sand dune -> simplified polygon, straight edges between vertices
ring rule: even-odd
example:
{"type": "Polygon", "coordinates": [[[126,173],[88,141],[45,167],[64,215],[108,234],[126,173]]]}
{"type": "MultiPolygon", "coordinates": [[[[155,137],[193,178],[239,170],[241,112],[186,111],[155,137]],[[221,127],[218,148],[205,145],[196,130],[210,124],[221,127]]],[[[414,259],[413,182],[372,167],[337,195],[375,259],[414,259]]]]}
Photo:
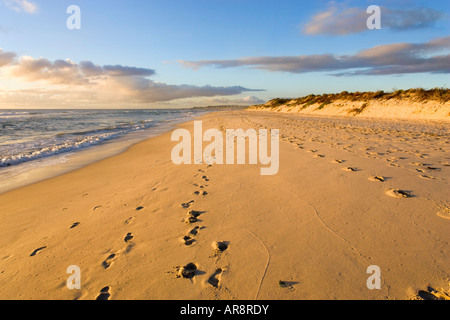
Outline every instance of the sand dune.
{"type": "Polygon", "coordinates": [[[251,106],[248,110],[280,112],[281,113],[297,113],[307,115],[335,116],[352,117],[392,119],[415,120],[438,120],[447,122],[450,121],[450,110],[449,91],[445,89],[435,89],[427,91],[420,89],[411,89],[406,91],[400,90],[390,94],[382,92],[352,93],[346,93],[317,96],[311,96],[295,99],[274,99],[262,105],[251,106]]]}

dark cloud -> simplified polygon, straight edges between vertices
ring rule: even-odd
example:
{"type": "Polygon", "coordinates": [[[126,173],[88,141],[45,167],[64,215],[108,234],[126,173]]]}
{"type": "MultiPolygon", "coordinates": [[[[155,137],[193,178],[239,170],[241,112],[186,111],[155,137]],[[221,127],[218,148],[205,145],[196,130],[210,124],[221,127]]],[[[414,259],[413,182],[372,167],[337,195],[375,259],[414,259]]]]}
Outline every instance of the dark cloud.
{"type": "Polygon", "coordinates": [[[143,68],[130,67],[118,65],[105,65],[104,67],[103,65],[103,69],[108,75],[115,76],[151,76],[155,74],[156,73],[155,71],[151,69],[143,68]]]}
{"type": "Polygon", "coordinates": [[[422,73],[426,72],[433,73],[450,73],[450,55],[446,55],[444,56],[438,56],[430,58],[425,61],[421,61],[421,63],[414,64],[396,65],[383,66],[381,67],[362,70],[358,70],[347,72],[332,74],[335,76],[367,75],[384,75],[401,74],[422,73]]]}
{"type": "Polygon", "coordinates": [[[111,76],[115,77],[138,76],[143,76],[143,77],[155,75],[156,74],[155,70],[146,68],[141,68],[133,67],[118,65],[108,65],[102,66],[96,65],[90,61],[81,61],[79,65],[80,71],[89,77],[92,76],[111,76]]]}
{"type": "Polygon", "coordinates": [[[450,73],[450,65],[448,61],[448,55],[431,55],[450,49],[450,36],[437,38],[425,43],[418,44],[400,43],[376,46],[359,52],[353,55],[336,55],[330,54],[275,57],[249,57],[231,60],[178,61],[183,65],[196,69],[207,66],[219,68],[246,67],[277,72],[301,73],[312,72],[340,72],[335,75],[382,74],[397,74],[427,72],[438,73],[450,73]],[[365,69],[356,71],[352,69],[365,69]]]}
{"type": "Polygon", "coordinates": [[[257,98],[259,97],[253,96],[245,96],[247,97],[239,98],[217,97],[210,98],[204,100],[204,104],[207,105],[251,105],[262,104],[266,102],[267,101],[257,98]]]}
{"type": "Polygon", "coordinates": [[[391,29],[400,31],[416,29],[428,28],[433,26],[436,22],[445,18],[444,13],[428,8],[404,9],[399,10],[395,9],[382,8],[382,27],[386,27],[391,29]]]}
{"type": "MultiPolygon", "coordinates": [[[[320,12],[311,18],[309,22],[304,25],[302,30],[304,34],[313,35],[345,35],[367,31],[367,20],[371,15],[366,12],[367,8],[347,8],[333,4],[326,11],[320,12]]],[[[428,8],[394,9],[385,7],[381,7],[381,28],[383,28],[400,31],[415,29],[428,28],[434,26],[436,22],[445,18],[445,16],[442,12],[428,8]]]]}
{"type": "Polygon", "coordinates": [[[210,86],[176,85],[171,85],[162,83],[158,83],[148,80],[145,86],[142,82],[129,87],[134,88],[133,92],[134,98],[142,102],[153,102],[166,101],[178,99],[198,97],[230,96],[239,94],[245,92],[258,91],[262,91],[264,90],[249,89],[241,86],[219,87],[210,86]]]}

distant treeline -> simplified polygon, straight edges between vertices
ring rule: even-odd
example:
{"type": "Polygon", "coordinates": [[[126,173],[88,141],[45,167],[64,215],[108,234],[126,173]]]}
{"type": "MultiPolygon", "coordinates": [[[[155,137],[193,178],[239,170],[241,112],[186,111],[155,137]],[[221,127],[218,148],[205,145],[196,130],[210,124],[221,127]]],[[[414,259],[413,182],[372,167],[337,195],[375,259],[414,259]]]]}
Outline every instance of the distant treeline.
{"type": "Polygon", "coordinates": [[[246,108],[249,106],[231,105],[217,105],[219,106],[214,106],[198,107],[194,107],[191,109],[214,109],[212,110],[221,109],[228,109],[226,110],[233,109],[241,109],[246,108]]]}
{"type": "Polygon", "coordinates": [[[299,98],[293,99],[283,99],[279,98],[271,100],[262,106],[273,107],[280,106],[289,103],[300,105],[302,104],[306,107],[315,104],[321,104],[322,107],[328,104],[330,104],[337,100],[352,101],[362,101],[379,100],[402,99],[408,99],[420,102],[423,102],[431,100],[437,101],[441,103],[445,103],[450,100],[450,89],[438,88],[427,90],[420,88],[415,88],[417,89],[398,90],[391,92],[378,91],[374,92],[350,92],[344,91],[340,93],[316,95],[313,94],[299,98]]]}

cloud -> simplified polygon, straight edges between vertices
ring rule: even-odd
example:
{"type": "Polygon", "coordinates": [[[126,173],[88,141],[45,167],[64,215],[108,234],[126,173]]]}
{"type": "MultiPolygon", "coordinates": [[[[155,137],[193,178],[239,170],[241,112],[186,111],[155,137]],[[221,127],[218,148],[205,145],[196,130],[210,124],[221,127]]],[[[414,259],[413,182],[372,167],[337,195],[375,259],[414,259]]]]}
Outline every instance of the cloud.
{"type": "Polygon", "coordinates": [[[321,34],[334,35],[341,35],[360,32],[367,30],[366,22],[368,17],[367,13],[363,10],[358,8],[349,8],[344,10],[340,10],[334,6],[325,11],[321,12],[312,17],[312,20],[304,26],[303,33],[310,35],[317,35],[321,34]]]}
{"type": "MultiPolygon", "coordinates": [[[[87,84],[96,82],[107,77],[128,77],[139,76],[144,77],[154,75],[155,71],[152,69],[131,67],[118,65],[108,65],[102,66],[96,65],[90,61],[83,61],[77,64],[68,59],[51,61],[44,58],[36,58],[25,56],[15,61],[10,60],[9,74],[15,77],[19,77],[31,81],[37,81],[44,80],[53,84],[87,84]]],[[[1,55],[0,57],[0,66],[1,64],[1,55]]]]}
{"type": "Polygon", "coordinates": [[[8,70],[8,75],[18,78],[21,78],[27,81],[46,81],[52,84],[86,84],[90,80],[81,73],[78,65],[69,60],[59,60],[53,61],[43,58],[38,58],[36,59],[28,56],[24,56],[10,64],[8,70]]]}
{"type": "Polygon", "coordinates": [[[286,72],[296,74],[310,72],[338,72],[333,75],[379,75],[429,72],[434,73],[450,73],[450,56],[447,52],[450,48],[450,36],[437,38],[425,43],[416,44],[406,43],[397,43],[377,46],[359,52],[353,55],[341,55],[327,54],[292,56],[276,57],[248,57],[232,60],[222,60],[178,61],[185,66],[196,69],[207,66],[219,68],[246,67],[275,72],[286,72]]]}
{"type": "MultiPolygon", "coordinates": [[[[22,84],[28,88],[34,85],[36,89],[46,88],[38,94],[46,99],[51,96],[45,92],[58,92],[57,96],[72,100],[74,93],[79,97],[88,96],[95,100],[102,101],[110,101],[142,104],[196,97],[230,96],[253,91],[262,91],[255,89],[250,89],[240,86],[200,86],[184,84],[176,85],[156,82],[148,78],[156,74],[155,69],[134,67],[119,65],[98,65],[90,61],[84,61],[76,63],[68,59],[51,61],[45,58],[35,58],[28,56],[17,57],[14,52],[5,52],[0,49],[0,79],[6,79],[10,82],[14,81],[16,86],[22,84]]],[[[22,95],[16,90],[13,96],[30,98],[32,93],[22,95]]],[[[7,95],[3,91],[3,96],[7,95]]]]}
{"type": "Polygon", "coordinates": [[[205,100],[204,103],[206,105],[251,105],[262,104],[266,102],[267,101],[257,98],[259,97],[253,96],[245,96],[247,97],[233,99],[225,97],[216,97],[205,100]]]}
{"type": "Polygon", "coordinates": [[[441,12],[433,9],[427,8],[405,9],[398,10],[394,9],[382,8],[382,27],[385,26],[391,29],[399,31],[405,31],[415,29],[419,29],[432,27],[438,21],[444,18],[444,14],[441,12]]]}
{"type": "Polygon", "coordinates": [[[4,5],[9,8],[17,12],[18,13],[24,12],[29,14],[33,14],[38,12],[38,6],[34,3],[30,1],[26,0],[3,0],[4,5]]]}
{"type": "Polygon", "coordinates": [[[3,51],[0,47],[0,67],[10,64],[11,64],[16,56],[16,54],[12,52],[3,52],[3,51]]]}
{"type": "MultiPolygon", "coordinates": [[[[367,20],[371,15],[366,12],[367,8],[356,8],[358,7],[346,8],[332,3],[327,10],[320,12],[312,17],[310,21],[303,26],[303,33],[309,35],[345,35],[367,31],[367,20]]],[[[432,27],[438,21],[444,18],[444,13],[428,8],[394,9],[381,7],[381,27],[388,29],[399,31],[432,27]]]]}
{"type": "Polygon", "coordinates": [[[244,103],[255,104],[261,104],[267,102],[264,100],[260,99],[255,96],[248,96],[242,99],[243,104],[244,103]]]}

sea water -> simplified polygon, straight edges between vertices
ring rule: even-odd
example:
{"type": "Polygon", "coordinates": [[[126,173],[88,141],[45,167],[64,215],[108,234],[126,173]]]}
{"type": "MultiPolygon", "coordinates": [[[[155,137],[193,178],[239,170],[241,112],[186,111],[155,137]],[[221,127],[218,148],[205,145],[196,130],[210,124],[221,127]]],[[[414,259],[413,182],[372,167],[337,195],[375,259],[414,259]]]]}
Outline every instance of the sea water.
{"type": "Polygon", "coordinates": [[[135,143],[170,130],[175,124],[191,120],[205,113],[203,109],[153,109],[125,110],[0,110],[0,193],[31,183],[60,174],[123,151],[129,146],[135,143]]]}

